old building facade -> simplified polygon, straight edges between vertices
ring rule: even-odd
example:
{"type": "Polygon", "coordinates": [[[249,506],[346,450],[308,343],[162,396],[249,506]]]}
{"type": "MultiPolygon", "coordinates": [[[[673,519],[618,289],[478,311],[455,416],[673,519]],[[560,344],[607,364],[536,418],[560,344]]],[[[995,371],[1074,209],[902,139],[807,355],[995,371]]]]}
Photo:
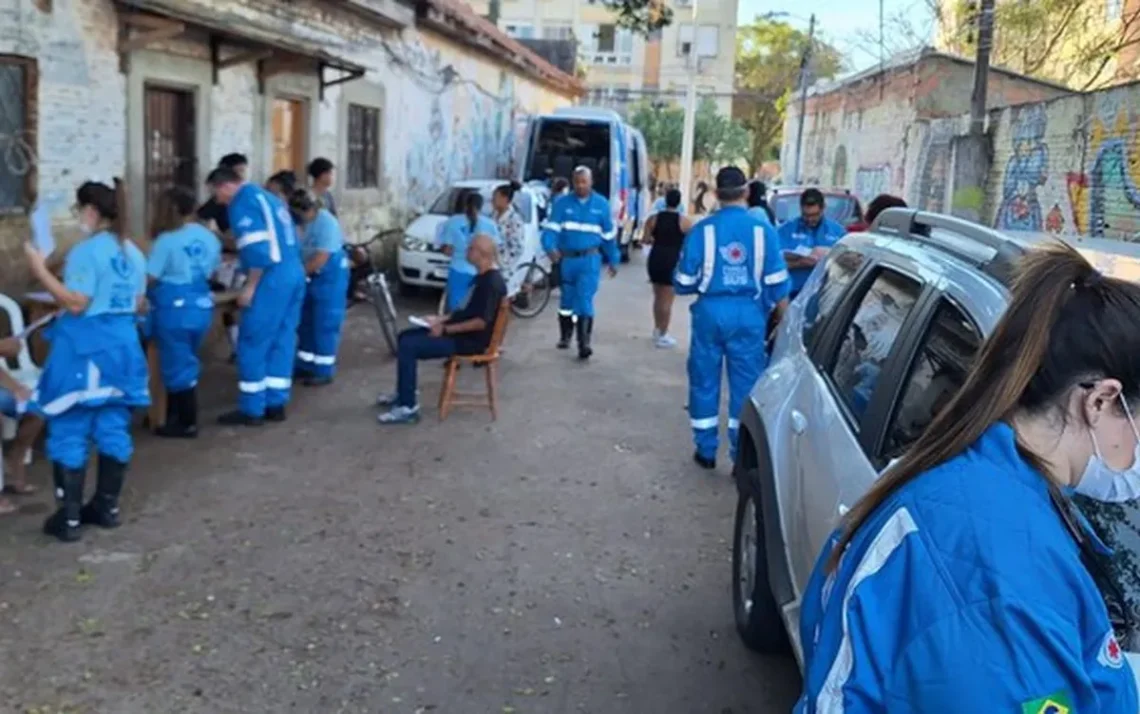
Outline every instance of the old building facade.
{"type": "Polygon", "coordinates": [[[249,156],[255,181],[286,168],[302,175],[309,160],[322,155],[337,164],[342,223],[350,240],[363,240],[380,228],[399,224],[412,211],[423,208],[451,179],[511,175],[524,116],[574,102],[582,87],[454,0],[403,2],[391,0],[0,0],[0,253],[0,284],[20,279],[19,243],[27,234],[27,208],[37,195],[62,197],[56,223],[63,238],[74,235],[66,207],[77,184],[86,179],[125,178],[129,189],[130,228],[134,236],[145,238],[148,212],[156,192],[169,185],[186,185],[204,194],[203,178],[223,154],[237,151],[249,156]]]}

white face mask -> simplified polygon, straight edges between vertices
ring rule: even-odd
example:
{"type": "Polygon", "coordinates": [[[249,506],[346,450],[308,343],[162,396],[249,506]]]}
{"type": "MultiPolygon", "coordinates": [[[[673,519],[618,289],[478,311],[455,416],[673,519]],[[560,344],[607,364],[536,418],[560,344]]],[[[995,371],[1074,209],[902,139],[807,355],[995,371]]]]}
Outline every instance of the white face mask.
{"type": "Polygon", "coordinates": [[[1105,462],[1094,432],[1089,430],[1095,453],[1090,457],[1080,481],[1074,488],[1077,493],[1099,501],[1115,503],[1134,500],[1140,497],[1140,433],[1125,399],[1121,396],[1121,401],[1126,416],[1137,439],[1132,465],[1122,471],[1116,471],[1105,462]]]}

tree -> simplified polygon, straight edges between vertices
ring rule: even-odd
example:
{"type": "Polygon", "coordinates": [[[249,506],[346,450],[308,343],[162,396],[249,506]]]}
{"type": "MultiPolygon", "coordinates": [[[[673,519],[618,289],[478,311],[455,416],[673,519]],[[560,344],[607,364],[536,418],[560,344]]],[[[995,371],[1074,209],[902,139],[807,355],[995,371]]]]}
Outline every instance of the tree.
{"type": "Polygon", "coordinates": [[[720,113],[715,101],[707,97],[699,103],[695,118],[694,135],[694,159],[707,161],[714,165],[722,165],[745,158],[750,159],[751,134],[740,122],[720,113]]]}
{"type": "Polygon", "coordinates": [[[611,9],[616,13],[618,25],[644,35],[648,35],[672,23],[673,11],[661,0],[601,0],[601,4],[611,9]]]}
{"type": "MultiPolygon", "coordinates": [[[[806,33],[783,22],[758,18],[753,23],[740,27],[737,36],[735,117],[750,134],[750,150],[746,152],[753,168],[774,156],[774,150],[782,131],[787,103],[796,88],[803,54],[808,42],[806,33]]],[[[842,55],[833,47],[817,37],[813,42],[808,81],[833,78],[843,68],[842,55]]]]}
{"type": "MultiPolygon", "coordinates": [[[[740,123],[720,113],[714,100],[706,98],[698,105],[694,126],[694,161],[704,160],[714,164],[724,164],[748,157],[750,142],[750,134],[740,123]]],[[[658,174],[662,165],[667,168],[681,157],[684,126],[684,109],[678,106],[657,102],[643,102],[633,108],[629,116],[630,124],[641,131],[645,139],[654,174],[658,174]]]]}
{"type": "MultiPolygon", "coordinates": [[[[1086,0],[996,0],[994,17],[995,35],[991,58],[993,65],[1034,77],[1053,81],[1084,91],[1140,76],[1140,66],[1115,66],[1123,51],[1140,43],[1140,9],[1126,1],[1118,19],[1107,19],[1105,3],[1086,0]]],[[[895,14],[885,19],[884,48],[889,54],[926,45],[932,28],[937,29],[938,48],[971,58],[976,52],[976,32],[978,0],[923,0],[927,7],[927,13],[895,14]],[[916,23],[915,16],[928,18],[916,23]]],[[[878,38],[862,31],[856,34],[861,48],[866,49],[878,45],[878,38]]]]}
{"type": "Polygon", "coordinates": [[[658,175],[661,164],[667,167],[680,157],[683,133],[684,111],[678,107],[659,102],[651,102],[645,101],[633,108],[629,115],[630,124],[641,131],[646,141],[649,157],[653,165],[653,173],[658,175]]]}

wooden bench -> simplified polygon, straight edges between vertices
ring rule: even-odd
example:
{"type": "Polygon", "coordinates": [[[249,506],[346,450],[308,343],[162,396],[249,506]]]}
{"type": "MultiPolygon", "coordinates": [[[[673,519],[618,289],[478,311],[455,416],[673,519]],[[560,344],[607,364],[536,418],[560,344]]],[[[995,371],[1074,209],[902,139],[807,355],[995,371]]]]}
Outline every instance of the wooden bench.
{"type": "Polygon", "coordinates": [[[445,364],[445,372],[439,400],[439,421],[445,420],[453,407],[461,406],[470,407],[489,407],[493,420],[497,420],[497,400],[498,368],[501,352],[501,348],[510,314],[510,298],[504,298],[500,303],[496,316],[489,345],[484,353],[473,355],[455,355],[449,358],[445,364]],[[477,394],[465,394],[456,391],[456,383],[459,370],[463,364],[485,367],[486,393],[485,398],[477,394]]]}

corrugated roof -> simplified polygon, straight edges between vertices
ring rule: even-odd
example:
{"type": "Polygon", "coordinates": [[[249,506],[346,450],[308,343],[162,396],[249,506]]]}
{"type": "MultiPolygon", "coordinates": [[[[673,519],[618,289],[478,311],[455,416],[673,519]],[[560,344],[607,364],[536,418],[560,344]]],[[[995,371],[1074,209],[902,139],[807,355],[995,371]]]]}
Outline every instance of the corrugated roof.
{"type": "Polygon", "coordinates": [[[427,4],[448,19],[476,33],[491,44],[513,56],[502,58],[513,62],[544,83],[550,84],[576,95],[584,94],[585,86],[579,79],[560,70],[536,53],[502,31],[494,24],[474,11],[471,7],[461,0],[427,0],[427,4]]]}

